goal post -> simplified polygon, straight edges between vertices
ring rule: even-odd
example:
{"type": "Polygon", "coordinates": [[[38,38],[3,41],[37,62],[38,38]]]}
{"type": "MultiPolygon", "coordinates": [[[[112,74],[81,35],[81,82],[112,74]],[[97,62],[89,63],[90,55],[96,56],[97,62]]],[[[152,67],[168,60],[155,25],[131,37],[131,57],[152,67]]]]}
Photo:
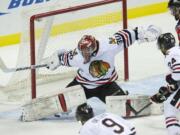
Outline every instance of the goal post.
{"type": "MultiPolygon", "coordinates": [[[[63,9],[56,10],[42,13],[31,16],[30,21],[30,50],[31,58],[30,56],[31,65],[36,65],[36,52],[35,45],[36,47],[35,38],[35,22],[36,20],[40,20],[46,17],[62,14],[68,13],[70,12],[79,11],[85,9],[87,9],[100,6],[107,4],[115,3],[118,4],[117,2],[120,2],[122,5],[122,16],[123,28],[127,28],[127,5],[126,0],[102,0],[104,1],[100,1],[87,4],[80,5],[63,9]]],[[[31,69],[31,84],[32,98],[36,98],[36,69],[31,69]]],[[[124,80],[128,80],[129,76],[128,67],[128,51],[129,50],[125,49],[124,54],[124,80]]]]}
{"type": "MultiPolygon", "coordinates": [[[[54,52],[60,49],[69,51],[70,50],[74,50],[77,46],[78,42],[83,35],[91,34],[97,38],[97,40],[102,40],[106,39],[110,37],[116,32],[121,29],[127,28],[127,9],[126,0],[101,0],[92,2],[91,0],[83,1],[76,1],[70,2],[58,0],[55,0],[52,5],[47,5],[31,9],[26,9],[21,13],[22,17],[22,27],[21,42],[18,47],[16,67],[12,69],[18,69],[24,67],[34,67],[34,65],[41,65],[45,63],[41,62],[46,58],[50,56],[54,52]],[[91,2],[93,3],[86,3],[91,2]]],[[[28,101],[39,96],[53,92],[66,87],[68,83],[70,83],[76,75],[77,69],[76,67],[67,67],[61,66],[52,72],[46,68],[30,69],[13,72],[6,86],[0,87],[3,92],[7,95],[7,101],[17,101],[21,102],[28,101]]],[[[128,65],[128,50],[126,49],[124,53],[120,53],[116,55],[115,62],[115,66],[117,71],[119,75],[118,81],[128,80],[129,76],[128,65]]]]}

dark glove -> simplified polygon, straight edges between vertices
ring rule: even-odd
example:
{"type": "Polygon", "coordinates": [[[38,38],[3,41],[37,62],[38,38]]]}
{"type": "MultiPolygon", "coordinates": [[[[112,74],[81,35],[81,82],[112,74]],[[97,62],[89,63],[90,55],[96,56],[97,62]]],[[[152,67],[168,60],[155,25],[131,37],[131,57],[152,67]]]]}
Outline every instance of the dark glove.
{"type": "Polygon", "coordinates": [[[166,82],[171,85],[172,84],[178,84],[176,83],[178,82],[173,79],[171,74],[167,74],[169,75],[166,75],[166,82]]]}
{"type": "Polygon", "coordinates": [[[162,86],[161,88],[160,86],[159,92],[151,97],[150,99],[154,102],[157,103],[161,103],[165,101],[166,99],[167,101],[167,99],[171,94],[168,89],[167,87],[162,86]]]}
{"type": "Polygon", "coordinates": [[[139,39],[138,36],[138,27],[136,27],[133,29],[135,33],[135,39],[138,40],[139,39]]]}
{"type": "Polygon", "coordinates": [[[159,94],[158,92],[157,94],[156,94],[150,97],[152,98],[150,98],[153,102],[157,103],[161,103],[165,101],[166,100],[165,97],[164,97],[160,95],[159,94]]]}
{"type": "Polygon", "coordinates": [[[176,81],[173,79],[171,74],[170,74],[166,76],[166,81],[168,84],[168,86],[167,86],[170,92],[172,93],[178,89],[178,86],[177,81],[176,81]]]}

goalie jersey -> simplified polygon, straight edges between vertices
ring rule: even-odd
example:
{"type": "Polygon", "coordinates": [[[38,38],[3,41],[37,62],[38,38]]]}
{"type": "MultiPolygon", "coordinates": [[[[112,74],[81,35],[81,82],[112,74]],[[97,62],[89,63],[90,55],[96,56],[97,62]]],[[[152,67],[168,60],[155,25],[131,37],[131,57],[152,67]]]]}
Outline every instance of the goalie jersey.
{"type": "Polygon", "coordinates": [[[80,130],[80,135],[135,135],[136,133],[135,128],[129,123],[125,120],[119,116],[109,113],[105,113],[98,115],[93,118],[92,118],[86,122],[80,130]]]}
{"type": "Polygon", "coordinates": [[[113,35],[113,36],[103,40],[98,39],[99,43],[97,51],[93,53],[91,59],[88,63],[84,64],[83,56],[82,56],[80,52],[77,48],[73,50],[69,51],[65,51],[62,53],[60,49],[59,51],[59,55],[60,65],[72,67],[77,67],[78,69],[76,77],[76,80],[80,83],[85,87],[89,89],[92,89],[97,87],[103,84],[117,80],[118,76],[115,67],[115,55],[119,52],[123,50],[133,44],[136,38],[136,35],[134,31],[126,30],[121,30],[123,31],[119,31],[113,35]]]}

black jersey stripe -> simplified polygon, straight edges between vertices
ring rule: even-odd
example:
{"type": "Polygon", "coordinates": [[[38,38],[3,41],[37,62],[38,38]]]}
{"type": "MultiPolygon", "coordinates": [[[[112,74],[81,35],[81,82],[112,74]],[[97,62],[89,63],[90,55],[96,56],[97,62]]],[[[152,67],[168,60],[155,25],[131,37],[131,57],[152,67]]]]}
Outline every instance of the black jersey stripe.
{"type": "Polygon", "coordinates": [[[173,126],[175,126],[180,127],[180,126],[177,122],[176,124],[170,124],[165,127],[167,128],[173,126]]]}
{"type": "Polygon", "coordinates": [[[63,59],[64,55],[65,54],[60,54],[58,55],[61,65],[64,65],[64,57],[63,59]]]}
{"type": "Polygon", "coordinates": [[[132,39],[131,32],[126,29],[122,31],[126,32],[129,36],[130,44],[132,44],[132,39]]]}
{"type": "Polygon", "coordinates": [[[131,131],[135,130],[135,127],[134,127],[130,129],[131,131]]]}
{"type": "Polygon", "coordinates": [[[173,73],[180,73],[180,71],[173,71],[173,73]]]}
{"type": "Polygon", "coordinates": [[[117,72],[114,70],[116,69],[114,69],[110,78],[100,79],[92,81],[91,81],[81,75],[79,69],[76,76],[76,79],[77,81],[83,83],[81,84],[91,85],[89,84],[95,85],[99,85],[103,84],[117,80],[118,76],[117,72]]]}
{"type": "Polygon", "coordinates": [[[119,31],[122,35],[123,37],[124,35],[124,39],[125,39],[127,44],[126,46],[127,48],[130,44],[129,37],[128,33],[127,33],[123,31],[119,31]]]}
{"type": "Polygon", "coordinates": [[[121,33],[124,38],[126,42],[125,41],[126,45],[125,44],[126,48],[130,45],[129,37],[127,33],[123,31],[119,31],[119,33],[121,33]]]}
{"type": "Polygon", "coordinates": [[[174,66],[175,67],[179,66],[180,68],[180,63],[176,63],[178,64],[174,64],[171,66],[173,70],[174,66]]]}
{"type": "Polygon", "coordinates": [[[180,90],[178,90],[176,94],[174,96],[170,103],[171,103],[171,105],[175,106],[179,100],[180,98],[180,90]]]}

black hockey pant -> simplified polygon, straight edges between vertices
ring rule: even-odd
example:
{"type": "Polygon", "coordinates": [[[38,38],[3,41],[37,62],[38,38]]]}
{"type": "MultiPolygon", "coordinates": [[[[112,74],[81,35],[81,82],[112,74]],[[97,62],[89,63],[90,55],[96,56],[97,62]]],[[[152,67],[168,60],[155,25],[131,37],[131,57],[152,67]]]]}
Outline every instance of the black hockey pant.
{"type": "Polygon", "coordinates": [[[119,85],[118,86],[116,82],[112,82],[105,84],[93,89],[89,89],[83,86],[79,82],[78,83],[76,79],[75,79],[66,86],[69,87],[77,85],[81,85],[83,88],[87,99],[91,98],[92,97],[97,97],[102,101],[105,103],[105,98],[106,96],[119,95],[127,95],[127,93],[125,93],[119,85]]]}

